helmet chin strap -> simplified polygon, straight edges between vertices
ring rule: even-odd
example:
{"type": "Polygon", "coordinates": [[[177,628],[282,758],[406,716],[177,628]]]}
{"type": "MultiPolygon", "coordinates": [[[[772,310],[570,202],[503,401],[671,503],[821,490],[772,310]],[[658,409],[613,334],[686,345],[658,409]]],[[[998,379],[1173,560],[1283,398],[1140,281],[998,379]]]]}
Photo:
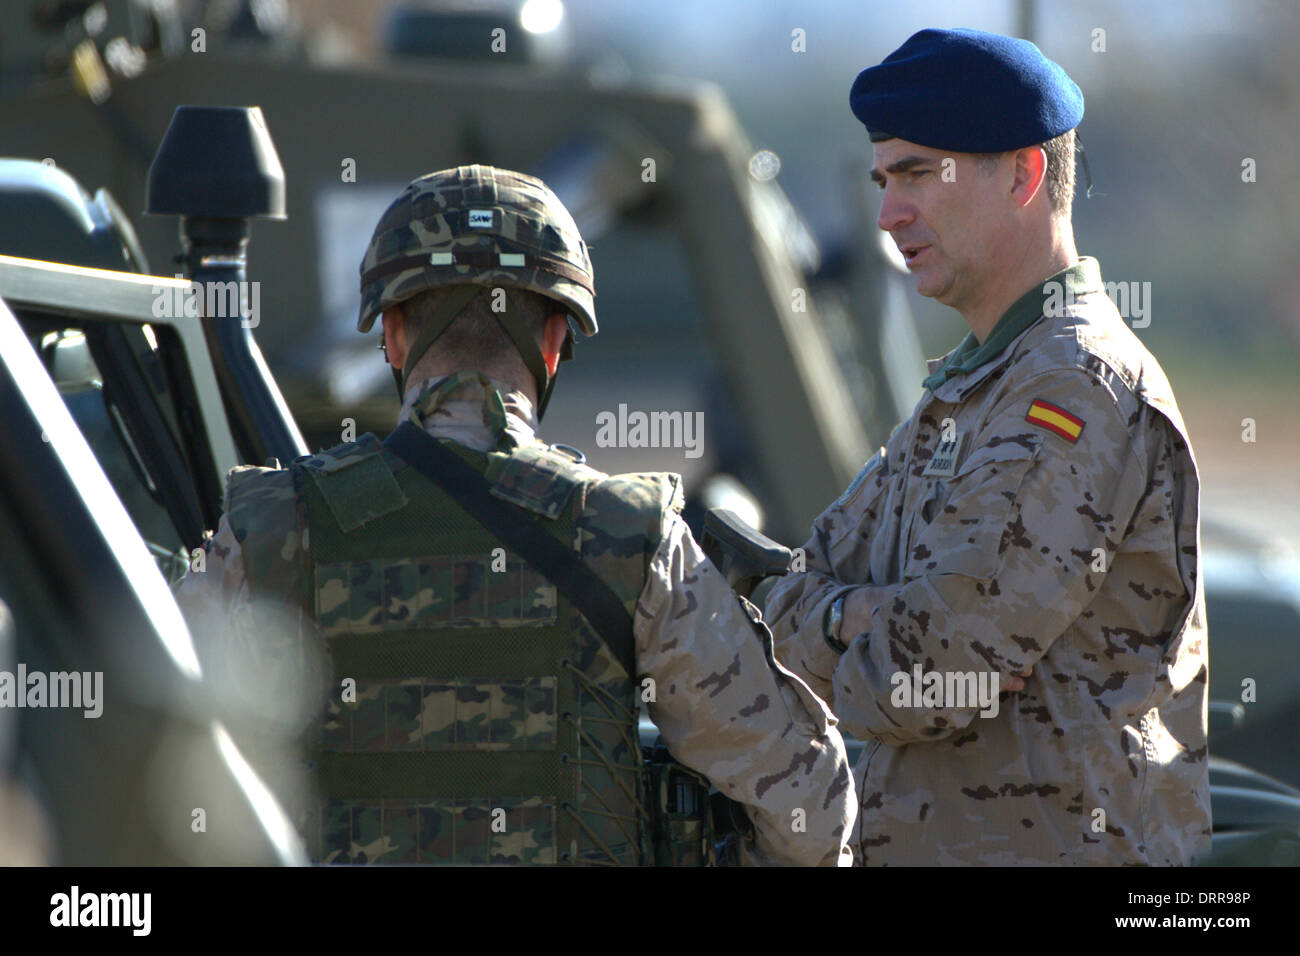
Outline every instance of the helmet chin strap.
{"type": "MultiPolygon", "coordinates": [[[[548,404],[558,375],[558,362],[555,374],[550,375],[544,389],[539,391],[538,421],[540,422],[548,404]]],[[[573,345],[574,339],[572,331],[566,329],[565,340],[560,353],[559,362],[571,360],[573,356],[573,345]]]]}
{"type": "MultiPolygon", "coordinates": [[[[459,314],[483,288],[475,285],[461,285],[453,288],[431,317],[408,351],[403,369],[392,368],[400,402],[404,402],[411,373],[421,359],[459,314]]],[[[517,348],[536,384],[538,399],[538,421],[542,419],[554,387],[556,375],[550,374],[541,350],[521,319],[517,310],[508,307],[504,313],[495,313],[499,322],[517,348]]],[[[561,350],[560,361],[572,359],[573,335],[566,329],[566,338],[561,350]]],[[[507,292],[508,303],[511,295],[507,292]]]]}
{"type": "MultiPolygon", "coordinates": [[[[542,352],[533,336],[519,317],[519,311],[508,308],[505,312],[496,314],[499,322],[516,346],[535,382],[538,396],[537,416],[540,423],[548,405],[558,373],[551,375],[542,352]]],[[[565,342],[561,349],[560,362],[572,359],[572,332],[566,329],[565,342]]]]}
{"type": "Polygon", "coordinates": [[[479,286],[464,285],[453,288],[431,317],[419,335],[407,351],[404,366],[401,370],[395,367],[391,368],[397,387],[399,402],[404,402],[410,375],[420,360],[438,338],[447,328],[459,313],[479,291],[479,286]]]}

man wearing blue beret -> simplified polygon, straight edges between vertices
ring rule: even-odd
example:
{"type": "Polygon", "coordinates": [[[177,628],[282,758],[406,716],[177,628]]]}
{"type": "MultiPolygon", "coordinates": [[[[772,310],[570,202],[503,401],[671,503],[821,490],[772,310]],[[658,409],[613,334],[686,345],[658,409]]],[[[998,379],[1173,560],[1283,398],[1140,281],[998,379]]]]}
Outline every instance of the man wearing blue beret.
{"type": "Polygon", "coordinates": [[[878,221],[902,253],[920,292],[959,311],[971,331],[951,353],[930,362],[922,399],[837,501],[817,518],[805,548],[808,571],[783,578],[768,598],[767,611],[781,659],[831,702],[844,731],[865,741],[857,775],[861,806],[854,843],[863,864],[1189,864],[1208,851],[1211,828],[1206,737],[1207,644],[1199,552],[1199,483],[1190,440],[1165,374],[1107,296],[1096,260],[1077,256],[1071,223],[1076,127],[1083,118],[1083,94],[1065,72],[1027,41],[970,30],[923,30],[854,82],[849,102],[874,144],[872,179],[884,190],[878,221]]]}

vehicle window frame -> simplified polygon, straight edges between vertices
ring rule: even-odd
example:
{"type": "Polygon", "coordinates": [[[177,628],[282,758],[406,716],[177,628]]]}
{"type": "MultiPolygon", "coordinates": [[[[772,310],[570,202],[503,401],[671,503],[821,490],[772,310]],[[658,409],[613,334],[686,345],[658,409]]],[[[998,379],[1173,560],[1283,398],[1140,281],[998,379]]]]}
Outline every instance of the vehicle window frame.
{"type": "MultiPolygon", "coordinates": [[[[152,413],[144,417],[167,423],[163,431],[170,436],[180,459],[171,459],[170,466],[184,469],[190,494],[196,494],[200,519],[191,516],[185,528],[177,525],[187,549],[198,548],[203,528],[215,528],[221,511],[225,474],[240,463],[218,385],[210,363],[202,323],[198,317],[158,315],[155,304],[161,295],[180,296],[189,285],[187,281],[0,256],[0,295],[16,314],[38,313],[41,320],[66,320],[67,327],[85,329],[87,325],[109,322],[152,329],[163,374],[175,414],[167,410],[134,351],[117,356],[122,361],[134,358],[135,388],[147,391],[135,399],[152,398],[152,413]]],[[[128,340],[119,344],[134,348],[128,340]]]]}

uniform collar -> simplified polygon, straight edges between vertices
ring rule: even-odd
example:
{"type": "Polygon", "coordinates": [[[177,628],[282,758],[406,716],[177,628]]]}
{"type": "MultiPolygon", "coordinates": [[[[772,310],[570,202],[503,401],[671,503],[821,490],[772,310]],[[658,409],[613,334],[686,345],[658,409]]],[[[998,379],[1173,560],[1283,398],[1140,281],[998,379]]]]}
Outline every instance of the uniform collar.
{"type": "Polygon", "coordinates": [[[1076,264],[1038,283],[1008,308],[983,343],[978,342],[972,331],[953,351],[941,358],[927,362],[928,377],[923,380],[923,387],[936,392],[950,380],[962,376],[970,376],[946,391],[965,391],[973,386],[998,365],[992,361],[1046,314],[1046,302],[1053,299],[1058,303],[1070,304],[1076,296],[1102,290],[1100,269],[1096,259],[1082,256],[1076,264]],[[1055,288],[1049,288],[1049,283],[1056,283],[1055,288]]]}
{"type": "Polygon", "coordinates": [[[398,422],[409,420],[435,437],[449,439],[479,451],[510,450],[536,440],[537,421],[532,403],[525,394],[475,371],[460,371],[450,375],[425,379],[409,389],[398,422]]]}

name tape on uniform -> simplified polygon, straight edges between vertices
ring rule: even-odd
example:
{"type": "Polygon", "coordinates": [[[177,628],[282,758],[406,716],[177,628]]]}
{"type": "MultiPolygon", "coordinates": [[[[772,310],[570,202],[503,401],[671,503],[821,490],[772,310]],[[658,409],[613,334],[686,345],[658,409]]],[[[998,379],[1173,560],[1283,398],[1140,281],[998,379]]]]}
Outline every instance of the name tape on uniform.
{"type": "Polygon", "coordinates": [[[964,436],[964,433],[959,432],[954,435],[953,440],[941,441],[937,449],[923,471],[923,476],[951,477],[955,475],[957,465],[964,436]]]}

